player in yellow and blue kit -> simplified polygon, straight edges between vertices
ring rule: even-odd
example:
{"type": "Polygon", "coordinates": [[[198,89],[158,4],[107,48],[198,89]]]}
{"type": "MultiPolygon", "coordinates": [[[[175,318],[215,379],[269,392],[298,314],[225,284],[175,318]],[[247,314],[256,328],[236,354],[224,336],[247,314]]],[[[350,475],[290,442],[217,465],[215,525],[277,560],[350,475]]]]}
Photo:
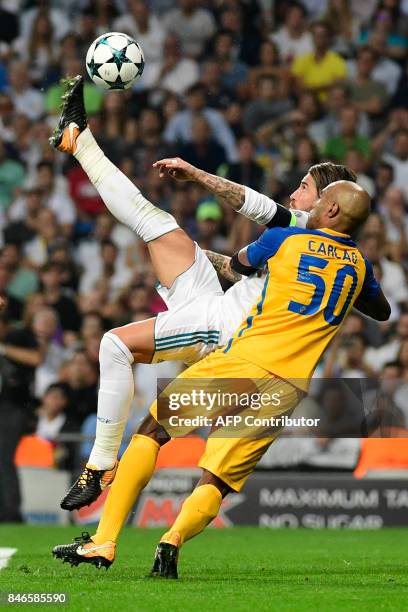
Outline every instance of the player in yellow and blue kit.
{"type": "MultiPolygon", "coordinates": [[[[257,241],[238,254],[240,265],[249,268],[260,268],[267,264],[268,273],[260,300],[225,348],[217,351],[181,374],[180,378],[188,379],[233,378],[264,378],[277,379],[282,390],[282,379],[286,380],[280,414],[291,411],[299,400],[298,388],[305,391],[318,361],[355,303],[364,313],[378,320],[388,320],[390,307],[374,277],[371,265],[364,259],[349,234],[367,218],[370,210],[370,201],[367,193],[355,184],[340,180],[324,189],[310,216],[308,228],[304,230],[293,228],[267,230],[257,241]]],[[[156,551],[153,574],[168,577],[177,577],[177,559],[180,546],[187,540],[200,533],[218,513],[223,497],[230,491],[239,491],[262,455],[277,435],[272,435],[261,438],[221,438],[211,435],[199,464],[204,473],[197,487],[183,505],[180,513],[170,530],[163,537],[156,551]]]]}
{"type": "Polygon", "coordinates": [[[356,298],[362,292],[369,299],[376,297],[379,287],[374,278],[371,264],[363,258],[356,245],[349,236],[331,229],[317,230],[294,228],[279,228],[267,231],[254,243],[247,247],[246,256],[252,268],[260,268],[267,264],[268,272],[260,301],[255,305],[247,318],[229,342],[224,352],[251,361],[255,358],[258,365],[284,379],[296,379],[296,384],[307,390],[309,379],[321,355],[341,324],[356,298]]]}
{"type": "MultiPolygon", "coordinates": [[[[197,379],[213,382],[216,388],[221,379],[237,379],[237,387],[246,381],[256,380],[266,384],[271,395],[278,390],[284,393],[274,415],[289,415],[306,389],[317,362],[354,304],[367,315],[381,320],[389,318],[389,306],[373,276],[370,264],[365,261],[349,235],[369,214],[369,198],[365,191],[353,183],[340,181],[327,187],[310,215],[308,229],[299,231],[295,228],[267,230],[261,238],[234,257],[236,268],[248,273],[267,264],[268,273],[261,296],[244,322],[225,347],[210,355],[181,374],[173,383],[183,389],[198,386],[197,379]]],[[[262,455],[279,433],[276,429],[259,436],[229,437],[210,436],[199,464],[203,469],[203,475],[196,489],[184,503],[181,511],[171,529],[162,539],[157,549],[152,575],[177,578],[177,555],[182,543],[200,533],[217,514],[223,497],[231,491],[239,491],[262,455]]],[[[92,555],[101,556],[100,549],[110,547],[114,556],[114,542],[110,540],[122,523],[109,498],[101,522],[95,535],[83,546],[75,544],[56,547],[55,553],[76,563],[85,560],[90,563],[92,555]]],[[[157,439],[145,431],[137,438],[144,444],[142,456],[131,458],[139,474],[137,491],[148,482],[153,472],[159,447],[157,439]]],[[[135,485],[122,493],[122,503],[127,506],[136,493],[135,485]]],[[[154,403],[151,410],[153,421],[163,422],[154,403]]]]}

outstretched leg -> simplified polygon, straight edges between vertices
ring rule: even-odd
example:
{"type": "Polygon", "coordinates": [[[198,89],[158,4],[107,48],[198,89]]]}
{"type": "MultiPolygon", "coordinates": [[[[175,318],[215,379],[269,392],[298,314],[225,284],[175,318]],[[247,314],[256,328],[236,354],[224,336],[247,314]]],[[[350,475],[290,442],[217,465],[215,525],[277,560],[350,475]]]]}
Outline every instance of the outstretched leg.
{"type": "Polygon", "coordinates": [[[53,550],[54,556],[75,565],[82,563],[90,563],[98,567],[109,567],[115,559],[116,541],[133,505],[143,489],[150,480],[154,471],[160,446],[168,442],[169,436],[150,414],[140,426],[138,433],[132,439],[122,458],[114,481],[110,490],[102,512],[102,516],[95,535],[84,534],[72,544],[56,546],[53,550]]]}
{"type": "MultiPolygon", "coordinates": [[[[156,207],[143,196],[139,190],[103,153],[88,127],[83,98],[83,79],[79,76],[69,82],[59,123],[50,142],[58,150],[73,154],[82,166],[101,196],[110,212],[121,222],[126,225],[147,243],[155,271],[162,286],[170,288],[178,277],[193,265],[196,255],[196,244],[180,229],[172,215],[156,207]]],[[[131,366],[133,362],[150,363],[154,350],[154,321],[131,325],[132,329],[124,328],[115,330],[103,339],[101,346],[101,385],[98,401],[98,414],[95,444],[89,461],[82,475],[62,502],[62,507],[71,510],[90,503],[96,499],[105,486],[111,483],[115,475],[116,457],[134,393],[131,366]]],[[[209,261],[206,281],[211,289],[219,283],[209,261]]]]}
{"type": "Polygon", "coordinates": [[[78,509],[93,502],[114,479],[117,466],[116,460],[134,395],[134,383],[132,365],[136,361],[140,363],[150,363],[154,352],[154,318],[112,330],[104,335],[101,342],[99,354],[100,370],[100,385],[98,397],[96,436],[89,460],[81,475],[61,502],[61,507],[68,510],[78,509]]]}
{"type": "Polygon", "coordinates": [[[128,227],[147,243],[157,277],[163,286],[170,287],[176,278],[191,266],[195,258],[195,244],[178,225],[173,216],[157,207],[144,197],[136,186],[108,159],[101,150],[88,127],[83,98],[83,78],[78,76],[69,83],[67,92],[64,97],[64,104],[59,123],[50,142],[57,149],[74,155],[98,191],[106,206],[116,219],[128,227]]]}

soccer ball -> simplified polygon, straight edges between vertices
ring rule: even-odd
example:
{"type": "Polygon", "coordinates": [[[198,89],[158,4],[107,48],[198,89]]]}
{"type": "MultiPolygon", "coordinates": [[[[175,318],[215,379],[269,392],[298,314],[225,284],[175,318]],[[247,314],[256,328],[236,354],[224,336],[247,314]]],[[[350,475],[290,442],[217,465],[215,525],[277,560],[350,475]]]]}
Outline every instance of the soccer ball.
{"type": "Polygon", "coordinates": [[[90,46],[87,52],[86,59],[86,67],[89,75],[95,84],[105,89],[114,90],[122,90],[130,88],[135,81],[141,76],[144,68],[144,56],[141,47],[136,41],[126,34],[117,32],[109,32],[98,37],[90,46]]]}

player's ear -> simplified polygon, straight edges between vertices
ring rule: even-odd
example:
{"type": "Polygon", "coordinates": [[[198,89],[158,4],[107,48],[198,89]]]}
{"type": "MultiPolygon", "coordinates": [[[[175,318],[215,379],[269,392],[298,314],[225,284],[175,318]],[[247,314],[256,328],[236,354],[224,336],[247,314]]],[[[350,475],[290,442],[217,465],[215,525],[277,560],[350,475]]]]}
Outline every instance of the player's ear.
{"type": "Polygon", "coordinates": [[[336,200],[332,201],[331,202],[327,210],[328,217],[331,219],[336,217],[339,213],[340,209],[338,204],[336,200]]]}

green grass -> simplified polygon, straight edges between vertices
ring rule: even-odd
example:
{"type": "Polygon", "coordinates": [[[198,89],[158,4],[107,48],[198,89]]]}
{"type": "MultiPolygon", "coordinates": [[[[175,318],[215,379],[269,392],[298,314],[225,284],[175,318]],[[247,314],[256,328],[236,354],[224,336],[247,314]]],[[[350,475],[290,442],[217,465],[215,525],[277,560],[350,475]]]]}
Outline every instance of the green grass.
{"type": "Polygon", "coordinates": [[[211,529],[185,545],[180,556],[178,581],[147,578],[157,540],[163,530],[143,530],[127,528],[121,536],[116,563],[106,572],[84,564],[76,568],[52,559],[50,552],[53,545],[68,542],[82,530],[77,528],[0,526],[0,545],[18,548],[7,568],[0,571],[0,591],[47,592],[68,592],[71,601],[65,606],[35,606],[35,610],[66,609],[83,612],[150,611],[209,611],[213,612],[308,611],[330,612],[370,610],[408,611],[407,530],[356,531],[270,530],[253,528],[211,529]]]}

